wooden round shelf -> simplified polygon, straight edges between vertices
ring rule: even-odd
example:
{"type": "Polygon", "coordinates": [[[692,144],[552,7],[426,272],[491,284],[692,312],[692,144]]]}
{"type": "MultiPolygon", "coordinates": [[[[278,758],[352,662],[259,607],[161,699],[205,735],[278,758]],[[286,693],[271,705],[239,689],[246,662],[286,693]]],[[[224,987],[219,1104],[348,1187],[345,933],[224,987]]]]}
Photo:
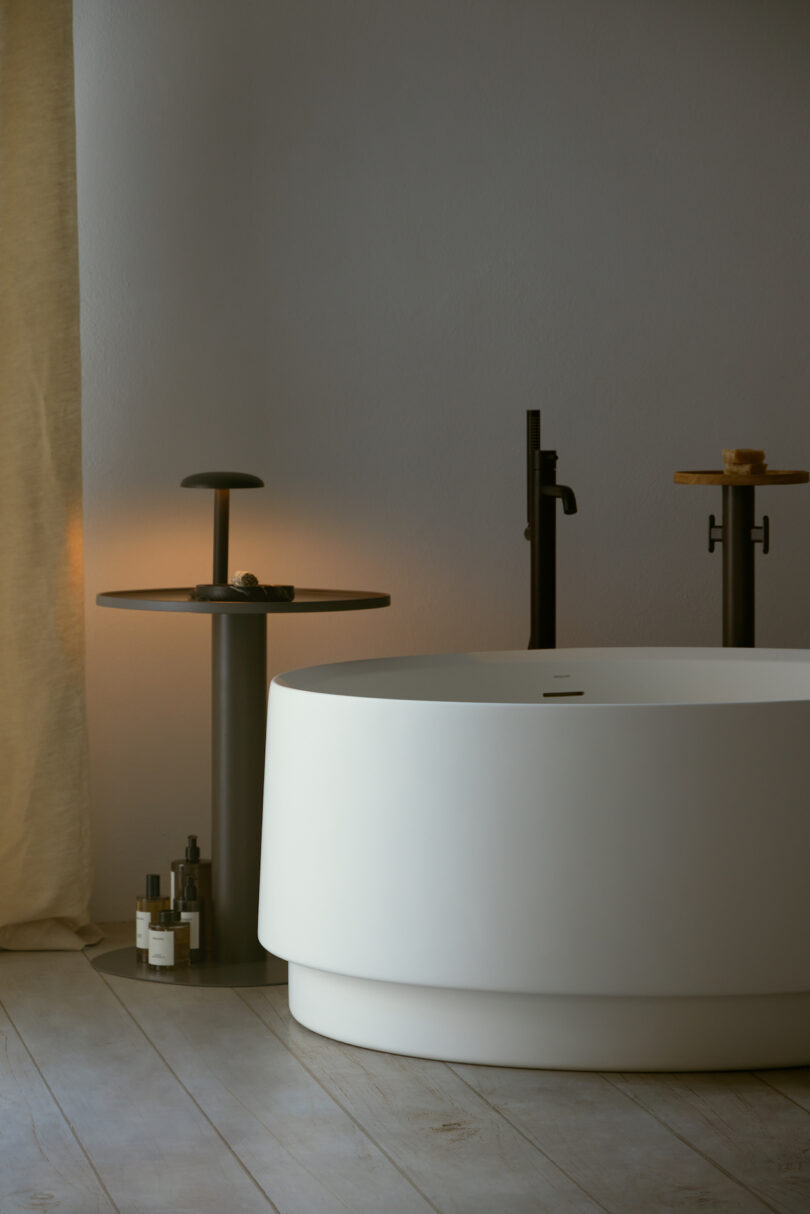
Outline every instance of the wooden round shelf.
{"type": "Polygon", "coordinates": [[[679,471],[674,473],[675,484],[694,485],[731,486],[751,486],[788,485],[806,483],[810,480],[810,472],[797,470],[776,470],[752,475],[740,475],[718,471],[679,471]]]}

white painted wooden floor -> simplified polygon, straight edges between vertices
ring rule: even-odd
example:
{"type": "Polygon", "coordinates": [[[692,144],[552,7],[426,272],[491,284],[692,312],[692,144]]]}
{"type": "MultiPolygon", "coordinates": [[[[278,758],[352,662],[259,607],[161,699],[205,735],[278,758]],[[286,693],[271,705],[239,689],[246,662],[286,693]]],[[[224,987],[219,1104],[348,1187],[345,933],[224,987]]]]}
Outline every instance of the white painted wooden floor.
{"type": "MultiPolygon", "coordinates": [[[[428,1211],[498,1214],[519,1212],[655,1214],[659,1211],[810,1212],[810,1069],[750,1073],[647,1075],[514,1070],[404,1058],[341,1045],[298,1027],[287,1011],[286,987],[233,990],[176,988],[100,976],[91,968],[87,954],[0,952],[0,1214],[31,1212],[151,1214],[346,1214],[415,1214],[428,1211]]],[[[107,948],[129,942],[121,932],[108,929],[107,948]]]]}

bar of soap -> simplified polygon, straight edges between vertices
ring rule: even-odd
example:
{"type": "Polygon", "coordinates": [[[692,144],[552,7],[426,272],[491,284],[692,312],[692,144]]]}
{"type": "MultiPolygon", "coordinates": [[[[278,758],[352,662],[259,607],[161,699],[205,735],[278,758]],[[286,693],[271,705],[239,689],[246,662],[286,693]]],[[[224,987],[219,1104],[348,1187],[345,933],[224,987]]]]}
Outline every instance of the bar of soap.
{"type": "Polygon", "coordinates": [[[767,464],[763,462],[750,464],[740,464],[724,465],[724,471],[727,474],[740,475],[760,475],[765,473],[767,469],[767,464]]]}
{"type": "Polygon", "coordinates": [[[723,449],[722,454],[725,472],[740,475],[757,475],[766,472],[767,465],[764,460],[765,451],[760,449],[736,448],[734,449],[723,449]]]}

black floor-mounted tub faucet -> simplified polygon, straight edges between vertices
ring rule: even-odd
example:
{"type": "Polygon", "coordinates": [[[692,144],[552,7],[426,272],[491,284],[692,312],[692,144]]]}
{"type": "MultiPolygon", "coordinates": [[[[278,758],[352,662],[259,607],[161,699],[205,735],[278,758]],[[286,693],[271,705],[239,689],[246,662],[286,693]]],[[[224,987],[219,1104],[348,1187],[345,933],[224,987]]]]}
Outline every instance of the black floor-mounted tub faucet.
{"type": "Polygon", "coordinates": [[[524,533],[531,545],[531,631],[528,649],[556,648],[556,500],[561,498],[564,514],[577,513],[575,493],[569,487],[556,484],[557,451],[541,449],[539,410],[528,410],[527,415],[527,489],[528,523],[524,533]]]}

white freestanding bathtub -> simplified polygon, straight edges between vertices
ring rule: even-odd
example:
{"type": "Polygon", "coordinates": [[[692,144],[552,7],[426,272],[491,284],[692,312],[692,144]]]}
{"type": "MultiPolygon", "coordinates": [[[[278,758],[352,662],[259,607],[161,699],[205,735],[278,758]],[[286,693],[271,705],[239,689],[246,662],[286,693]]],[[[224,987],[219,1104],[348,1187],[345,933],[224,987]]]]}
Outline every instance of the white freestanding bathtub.
{"type": "Polygon", "coordinates": [[[271,686],[259,930],[264,947],[289,960],[291,1013],[322,1035],[377,1049],[450,1060],[531,1067],[648,1070],[754,1068],[810,1064],[810,651],[706,649],[581,649],[410,657],[324,665],[277,677],[271,686]]]}

